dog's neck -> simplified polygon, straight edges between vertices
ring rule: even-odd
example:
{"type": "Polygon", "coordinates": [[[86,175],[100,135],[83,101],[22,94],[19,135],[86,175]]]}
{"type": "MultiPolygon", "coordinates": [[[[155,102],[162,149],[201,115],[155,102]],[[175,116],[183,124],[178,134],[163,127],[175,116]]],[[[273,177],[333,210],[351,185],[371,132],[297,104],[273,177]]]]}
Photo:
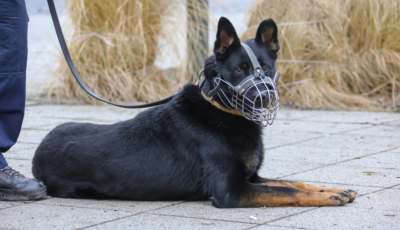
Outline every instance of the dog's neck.
{"type": "MultiPolygon", "coordinates": [[[[235,115],[242,116],[240,113],[235,110],[226,108],[213,99],[213,97],[207,96],[207,95],[203,90],[208,87],[207,83],[205,84],[204,84],[205,82],[202,83],[202,81],[206,81],[206,79],[203,73],[204,73],[204,69],[203,69],[199,71],[197,83],[196,81],[195,85],[197,85],[200,89],[201,93],[204,99],[205,99],[209,102],[214,106],[219,109],[225,112],[235,115]]],[[[209,90],[211,89],[207,89],[205,90],[209,90]]]]}
{"type": "Polygon", "coordinates": [[[235,110],[231,109],[229,109],[221,105],[217,102],[215,100],[214,101],[212,97],[208,97],[205,93],[204,94],[202,90],[201,93],[204,99],[205,99],[209,102],[214,106],[219,109],[225,112],[235,115],[242,116],[242,115],[235,110]]]}

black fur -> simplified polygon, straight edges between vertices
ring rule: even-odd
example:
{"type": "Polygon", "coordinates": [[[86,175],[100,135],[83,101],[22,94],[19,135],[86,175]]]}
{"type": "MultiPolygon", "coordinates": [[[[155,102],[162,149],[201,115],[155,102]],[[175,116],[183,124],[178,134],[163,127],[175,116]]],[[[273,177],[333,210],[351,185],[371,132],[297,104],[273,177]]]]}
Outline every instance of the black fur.
{"type": "MultiPolygon", "coordinates": [[[[135,200],[198,200],[211,198],[217,207],[237,207],[244,189],[250,183],[258,179],[257,172],[263,159],[262,129],[259,125],[240,116],[225,112],[215,107],[203,98],[198,87],[194,85],[187,85],[169,103],[144,111],[132,119],[110,125],[101,125],[86,123],[68,123],[58,126],[47,135],[39,146],[33,159],[33,173],[36,178],[43,181],[47,186],[49,195],[59,197],[86,198],[95,198],[100,199],[113,198],[135,200]]],[[[235,85],[252,73],[253,69],[245,51],[241,48],[239,39],[231,23],[225,18],[221,18],[215,44],[215,54],[206,60],[205,73],[208,84],[219,73],[227,80],[235,85]],[[222,31],[234,41],[221,49],[221,35],[222,31]],[[240,73],[234,71],[236,66],[242,66],[244,71],[240,73]]],[[[267,75],[272,77],[275,73],[276,50],[270,50],[268,45],[256,38],[244,41],[252,48],[261,65],[268,65],[267,75]]],[[[275,23],[270,19],[268,25],[275,23]]]]}

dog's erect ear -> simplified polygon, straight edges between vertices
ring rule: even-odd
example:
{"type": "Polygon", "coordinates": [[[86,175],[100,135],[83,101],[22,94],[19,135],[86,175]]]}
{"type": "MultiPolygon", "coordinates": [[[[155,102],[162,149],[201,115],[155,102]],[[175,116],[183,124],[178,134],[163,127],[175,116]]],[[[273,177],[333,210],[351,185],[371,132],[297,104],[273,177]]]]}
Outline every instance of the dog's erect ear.
{"type": "Polygon", "coordinates": [[[278,38],[278,31],[276,23],[271,19],[267,19],[260,23],[256,34],[255,41],[258,43],[264,43],[270,50],[274,51],[278,51],[280,47],[279,45],[278,38]]]}
{"type": "Polygon", "coordinates": [[[226,18],[225,17],[221,17],[218,23],[218,30],[216,35],[216,39],[214,47],[214,53],[217,57],[220,55],[226,54],[228,50],[234,47],[240,46],[240,41],[234,28],[230,21],[226,18]]]}

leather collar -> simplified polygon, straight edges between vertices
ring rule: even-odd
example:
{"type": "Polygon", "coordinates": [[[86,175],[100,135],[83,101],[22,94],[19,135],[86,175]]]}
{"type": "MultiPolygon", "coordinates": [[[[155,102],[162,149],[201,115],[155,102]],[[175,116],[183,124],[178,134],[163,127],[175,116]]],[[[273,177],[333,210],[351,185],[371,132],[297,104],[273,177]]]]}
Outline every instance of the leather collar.
{"type": "Polygon", "coordinates": [[[209,102],[214,106],[219,109],[225,112],[235,115],[242,116],[240,113],[235,110],[231,109],[229,109],[221,105],[213,99],[213,97],[216,93],[209,92],[215,90],[217,93],[217,89],[216,91],[215,88],[212,90],[206,89],[209,87],[204,84],[206,82],[205,77],[203,74],[204,70],[203,68],[199,73],[197,82],[194,84],[197,85],[200,89],[201,93],[204,99],[205,99],[209,102]]]}
{"type": "Polygon", "coordinates": [[[225,112],[235,115],[242,116],[242,115],[235,110],[229,109],[221,105],[214,100],[213,99],[212,97],[208,97],[202,90],[201,93],[204,99],[205,99],[209,102],[214,106],[219,109],[225,112]]]}

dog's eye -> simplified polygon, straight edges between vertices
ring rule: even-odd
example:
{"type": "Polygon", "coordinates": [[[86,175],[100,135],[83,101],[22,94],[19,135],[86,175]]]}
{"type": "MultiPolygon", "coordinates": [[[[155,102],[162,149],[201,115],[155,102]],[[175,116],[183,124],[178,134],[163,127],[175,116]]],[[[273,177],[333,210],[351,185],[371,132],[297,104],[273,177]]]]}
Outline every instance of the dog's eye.
{"type": "Polygon", "coordinates": [[[267,65],[263,65],[262,68],[264,72],[269,70],[268,66],[267,65]]]}
{"type": "Polygon", "coordinates": [[[235,69],[236,72],[241,73],[245,71],[239,66],[238,65],[235,69]]]}

